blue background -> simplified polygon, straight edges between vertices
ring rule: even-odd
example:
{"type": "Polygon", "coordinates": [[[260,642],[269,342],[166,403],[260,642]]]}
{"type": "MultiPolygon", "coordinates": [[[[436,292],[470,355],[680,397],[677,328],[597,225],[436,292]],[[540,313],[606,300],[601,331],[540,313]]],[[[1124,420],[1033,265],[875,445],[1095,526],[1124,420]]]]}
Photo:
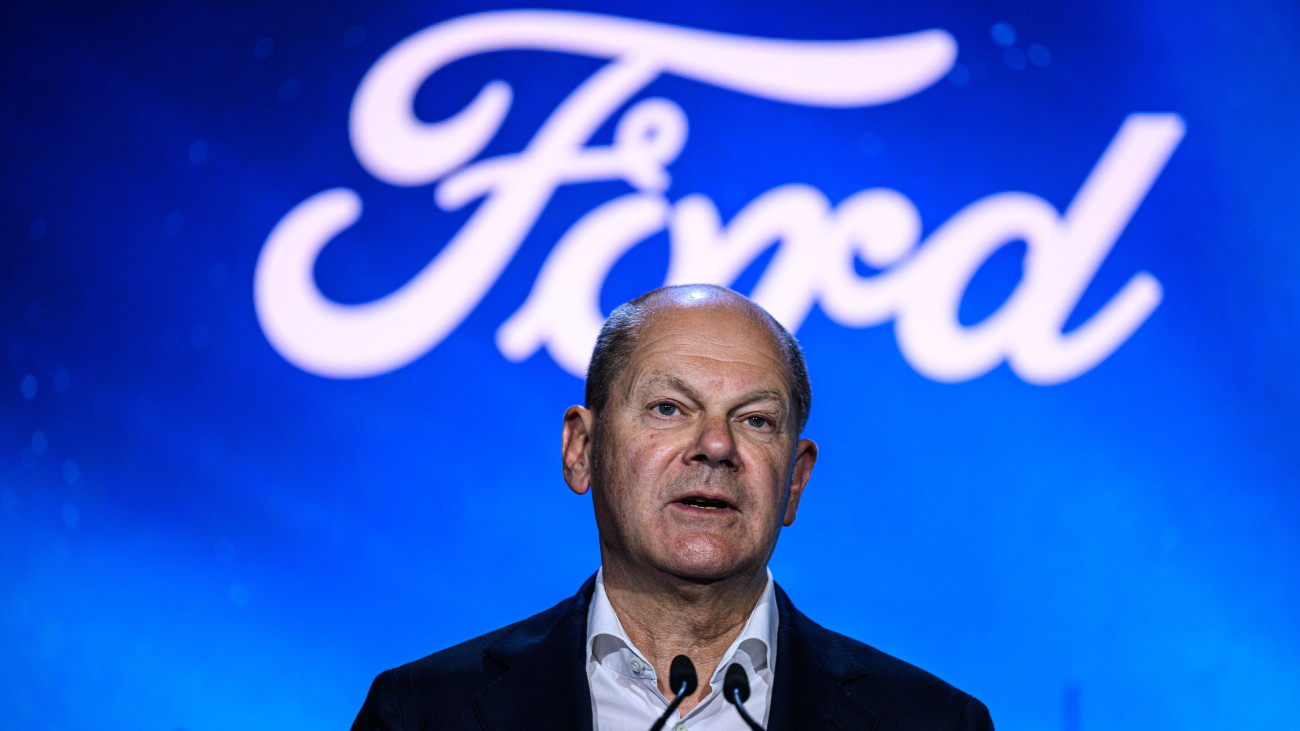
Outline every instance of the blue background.
{"type": "MultiPolygon", "coordinates": [[[[331,380],[296,369],[267,343],[253,311],[252,272],[267,233],[296,204],[327,187],[350,186],[366,201],[365,217],[326,248],[315,268],[321,290],[341,302],[365,302],[394,290],[428,262],[468,216],[434,208],[428,187],[396,189],[370,177],[351,155],[346,114],[358,81],[380,55],[409,34],[456,15],[507,5],[480,2],[316,3],[83,6],[58,2],[11,9],[4,29],[0,301],[0,718],[20,729],[345,728],[377,672],[543,609],[573,591],[599,564],[589,501],[569,493],[559,476],[559,417],[583,386],[542,352],[519,364],[499,355],[494,331],[523,301],[548,251],[581,213],[628,190],[621,182],[562,188],[495,286],[453,335],[411,365],[373,379],[331,380]]],[[[887,7],[857,3],[574,3],[563,6],[746,35],[808,39],[867,38],[942,27],[958,41],[958,67],[932,88],[890,105],[836,111],[780,104],[663,76],[632,100],[659,94],[680,103],[692,125],[667,198],[704,192],[728,218],[768,188],[796,181],[821,189],[833,203],[867,187],[893,187],[917,204],[926,236],[967,204],[999,191],[1028,190],[1063,210],[1128,113],[1175,112],[1188,131],[1096,277],[1079,310],[1088,315],[1140,270],[1164,284],[1164,302],[1130,340],[1092,371],[1058,386],[1028,386],[1005,366],[963,384],[940,384],[915,373],[899,353],[891,325],[846,329],[815,309],[800,329],[816,392],[808,431],[823,453],[795,525],[785,531],[771,568],[800,608],[822,623],[916,663],[985,700],[1001,729],[1194,729],[1291,727],[1300,690],[1300,471],[1296,335],[1300,266],[1300,17],[1292,4],[916,3],[887,7]]],[[[556,53],[508,52],[459,61],[421,91],[416,107],[429,120],[457,111],[490,78],[510,80],[516,106],[484,155],[520,150],[544,118],[600,62],[556,53]]],[[[601,295],[606,309],[664,279],[667,238],[654,237],[617,264],[601,295]]],[[[1018,280],[1022,245],[1011,243],[981,270],[962,305],[968,324],[993,311],[1018,280]]],[[[762,257],[735,284],[744,292],[762,272],[762,257]]]]}

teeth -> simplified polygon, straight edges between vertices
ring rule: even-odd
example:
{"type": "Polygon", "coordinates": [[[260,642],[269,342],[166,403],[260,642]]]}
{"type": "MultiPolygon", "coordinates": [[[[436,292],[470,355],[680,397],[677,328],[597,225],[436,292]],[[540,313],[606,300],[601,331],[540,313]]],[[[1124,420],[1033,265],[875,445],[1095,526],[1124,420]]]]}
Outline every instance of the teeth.
{"type": "Polygon", "coordinates": [[[718,501],[714,501],[696,498],[692,498],[684,501],[684,503],[697,508],[712,510],[719,509],[725,507],[725,504],[718,501]]]}

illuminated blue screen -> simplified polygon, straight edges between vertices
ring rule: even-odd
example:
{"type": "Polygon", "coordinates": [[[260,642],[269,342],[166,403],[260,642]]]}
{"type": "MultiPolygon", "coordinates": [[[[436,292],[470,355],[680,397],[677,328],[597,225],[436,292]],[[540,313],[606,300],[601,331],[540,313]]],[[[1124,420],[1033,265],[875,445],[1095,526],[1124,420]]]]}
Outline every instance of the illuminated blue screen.
{"type": "Polygon", "coordinates": [[[3,263],[0,299],[0,717],[23,729],[346,728],[376,673],[537,612],[570,594],[600,565],[590,504],[563,485],[558,454],[562,410],[583,399],[581,373],[598,320],[620,302],[667,281],[714,280],[755,296],[796,332],[808,357],[815,396],[808,430],[821,455],[795,524],[785,530],[770,568],[799,608],[817,621],[921,666],[985,701],[1000,729],[1274,729],[1292,726],[1300,690],[1300,388],[1296,380],[1300,261],[1300,15],[1292,4],[1000,4],[538,3],[563,12],[522,15],[501,4],[459,3],[28,5],[4,24],[3,263]]]}

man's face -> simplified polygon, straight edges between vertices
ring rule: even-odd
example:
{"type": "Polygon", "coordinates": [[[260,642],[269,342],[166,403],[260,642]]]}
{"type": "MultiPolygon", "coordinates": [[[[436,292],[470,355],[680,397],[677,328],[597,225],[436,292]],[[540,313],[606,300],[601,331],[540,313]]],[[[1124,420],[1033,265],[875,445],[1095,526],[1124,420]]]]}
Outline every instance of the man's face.
{"type": "MultiPolygon", "coordinates": [[[[658,306],[642,328],[628,369],[617,377],[602,415],[598,444],[585,450],[605,565],[633,572],[656,571],[679,577],[712,580],[761,571],[773,550],[781,526],[792,523],[816,454],[816,446],[795,434],[787,367],[772,331],[748,317],[740,304],[727,302],[658,306]]],[[[591,413],[574,406],[566,416],[566,475],[575,491],[585,491],[587,474],[570,475],[570,432],[582,421],[591,422],[591,413]]]]}

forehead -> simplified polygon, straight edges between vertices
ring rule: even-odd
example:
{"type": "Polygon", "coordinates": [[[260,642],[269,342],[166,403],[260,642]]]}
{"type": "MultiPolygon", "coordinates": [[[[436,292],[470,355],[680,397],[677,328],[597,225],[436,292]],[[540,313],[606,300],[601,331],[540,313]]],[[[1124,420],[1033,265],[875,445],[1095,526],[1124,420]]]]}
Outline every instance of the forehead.
{"type": "Polygon", "coordinates": [[[640,329],[628,365],[626,387],[632,388],[662,380],[664,374],[685,378],[710,388],[776,388],[789,397],[789,369],[780,341],[770,325],[757,314],[740,305],[730,303],[684,304],[660,305],[649,311],[640,329]]]}

